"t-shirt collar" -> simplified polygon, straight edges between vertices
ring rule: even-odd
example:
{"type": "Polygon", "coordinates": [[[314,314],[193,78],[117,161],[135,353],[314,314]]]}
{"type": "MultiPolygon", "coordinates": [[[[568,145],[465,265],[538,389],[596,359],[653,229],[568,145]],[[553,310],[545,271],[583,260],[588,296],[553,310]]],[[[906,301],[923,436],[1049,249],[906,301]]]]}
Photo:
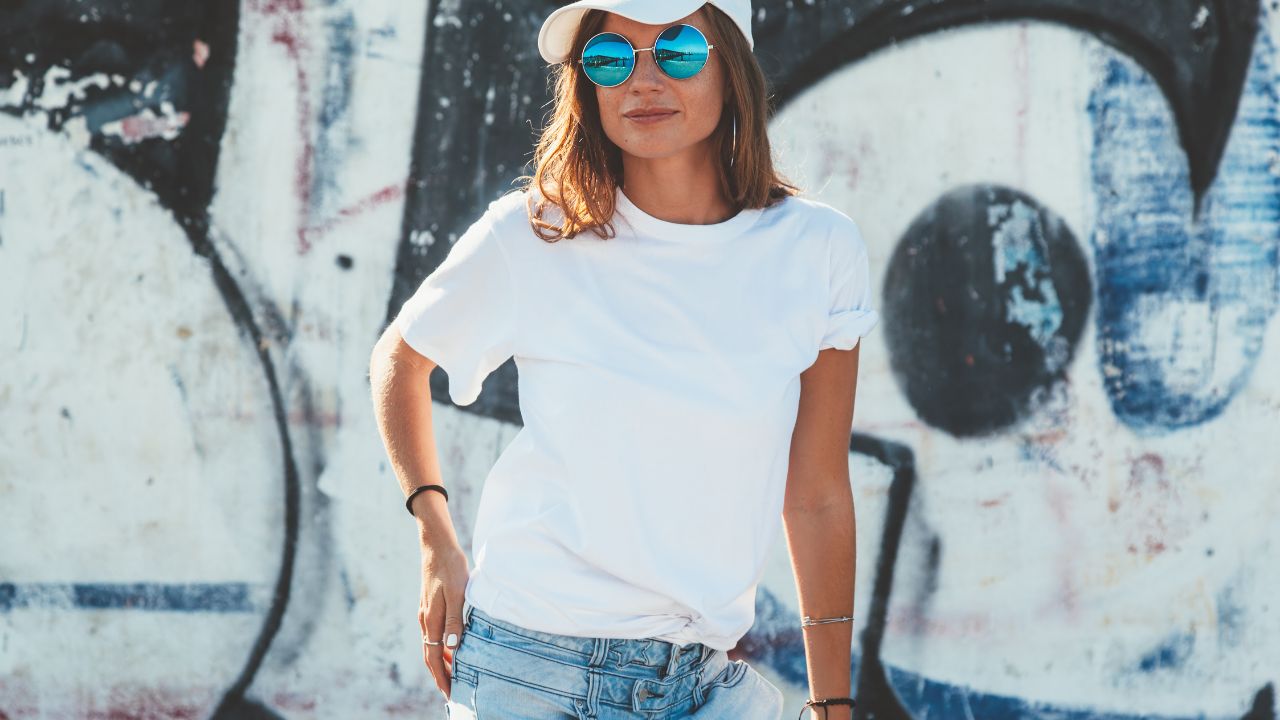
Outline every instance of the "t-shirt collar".
{"type": "Polygon", "coordinates": [[[615,202],[616,210],[639,233],[663,239],[678,240],[721,239],[737,236],[753,224],[764,211],[760,208],[748,208],[740,211],[732,217],[719,223],[711,224],[683,224],[666,221],[655,217],[645,212],[635,205],[618,185],[615,202]]]}

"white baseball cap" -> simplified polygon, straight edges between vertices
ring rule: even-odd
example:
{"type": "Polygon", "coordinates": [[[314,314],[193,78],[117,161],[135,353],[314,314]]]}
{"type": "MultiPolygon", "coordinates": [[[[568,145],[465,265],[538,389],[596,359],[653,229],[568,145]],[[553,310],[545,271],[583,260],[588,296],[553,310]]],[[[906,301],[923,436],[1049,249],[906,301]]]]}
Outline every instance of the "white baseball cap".
{"type": "Polygon", "coordinates": [[[645,24],[663,24],[670,23],[690,15],[705,4],[713,5],[727,14],[743,33],[750,47],[754,49],[751,27],[751,0],[580,0],[554,10],[544,21],[538,36],[538,48],[543,59],[552,64],[563,62],[568,58],[573,39],[583,15],[590,9],[606,10],[645,24]]]}

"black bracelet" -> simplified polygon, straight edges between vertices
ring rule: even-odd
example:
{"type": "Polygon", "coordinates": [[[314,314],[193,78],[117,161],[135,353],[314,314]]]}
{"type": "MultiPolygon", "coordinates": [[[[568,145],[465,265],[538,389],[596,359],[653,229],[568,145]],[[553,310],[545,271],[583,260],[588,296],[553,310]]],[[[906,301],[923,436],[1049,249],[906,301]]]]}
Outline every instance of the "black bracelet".
{"type": "Polygon", "coordinates": [[[421,491],[429,489],[439,491],[448,501],[448,494],[444,486],[436,484],[427,484],[415,488],[408,496],[405,503],[406,508],[410,515],[416,517],[413,512],[411,505],[413,498],[421,491]]]}
{"type": "Polygon", "coordinates": [[[828,698],[820,700],[812,699],[806,702],[802,708],[798,720],[802,720],[806,708],[816,707],[820,706],[824,708],[824,719],[826,714],[825,708],[829,705],[847,705],[851,707],[856,707],[856,701],[851,697],[838,697],[836,698],[828,698]]]}

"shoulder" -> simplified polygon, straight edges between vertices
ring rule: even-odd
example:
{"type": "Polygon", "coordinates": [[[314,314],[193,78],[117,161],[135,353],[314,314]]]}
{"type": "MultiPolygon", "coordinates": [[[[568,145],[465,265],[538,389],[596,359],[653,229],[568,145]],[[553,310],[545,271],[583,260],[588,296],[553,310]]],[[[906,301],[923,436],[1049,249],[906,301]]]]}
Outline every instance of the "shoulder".
{"type": "Polygon", "coordinates": [[[836,232],[857,232],[859,228],[855,220],[845,212],[830,204],[811,198],[797,195],[788,197],[778,204],[786,206],[785,210],[793,214],[801,216],[811,223],[836,232]]]}
{"type": "Polygon", "coordinates": [[[555,203],[544,202],[540,193],[534,188],[516,188],[508,191],[491,201],[484,216],[498,228],[501,234],[514,238],[535,237],[531,218],[536,216],[545,221],[556,223],[562,222],[563,217],[555,203]]]}
{"type": "Polygon", "coordinates": [[[522,189],[513,189],[504,193],[490,202],[485,212],[485,218],[496,224],[501,224],[509,222],[516,218],[527,217],[526,203],[528,198],[528,192],[522,189]]]}
{"type": "Polygon", "coordinates": [[[531,233],[526,204],[528,193],[521,189],[512,189],[491,200],[473,227],[482,230],[507,252],[517,243],[522,234],[531,233]]]}
{"type": "Polygon", "coordinates": [[[828,203],[800,195],[791,195],[766,209],[766,216],[774,217],[774,223],[786,226],[789,232],[798,232],[801,236],[811,238],[830,253],[856,253],[864,250],[864,242],[859,224],[847,213],[828,203]]]}

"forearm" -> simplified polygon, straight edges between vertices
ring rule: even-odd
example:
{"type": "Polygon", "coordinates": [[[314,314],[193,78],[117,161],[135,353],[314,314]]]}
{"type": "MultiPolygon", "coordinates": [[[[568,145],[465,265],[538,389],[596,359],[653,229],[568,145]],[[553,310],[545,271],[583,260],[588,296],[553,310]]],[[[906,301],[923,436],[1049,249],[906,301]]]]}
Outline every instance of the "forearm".
{"type": "MultiPolygon", "coordinates": [[[[851,493],[838,493],[819,508],[789,508],[782,514],[798,593],[801,617],[822,618],[852,616],[856,562],[855,516],[851,493]]],[[[814,624],[803,628],[803,635],[811,698],[851,697],[851,656],[853,621],[814,624]]],[[[828,706],[825,712],[820,708],[813,710],[814,717],[841,720],[851,717],[851,708],[847,706],[828,706]]]]}
{"type": "MultiPolygon", "coordinates": [[[[370,363],[370,382],[375,419],[390,463],[405,496],[423,484],[444,484],[438,460],[432,423],[432,401],[429,384],[430,368],[380,346],[374,353],[370,363]]],[[[445,497],[433,491],[423,491],[414,497],[412,509],[418,521],[420,535],[432,544],[457,544],[445,497]]]]}

